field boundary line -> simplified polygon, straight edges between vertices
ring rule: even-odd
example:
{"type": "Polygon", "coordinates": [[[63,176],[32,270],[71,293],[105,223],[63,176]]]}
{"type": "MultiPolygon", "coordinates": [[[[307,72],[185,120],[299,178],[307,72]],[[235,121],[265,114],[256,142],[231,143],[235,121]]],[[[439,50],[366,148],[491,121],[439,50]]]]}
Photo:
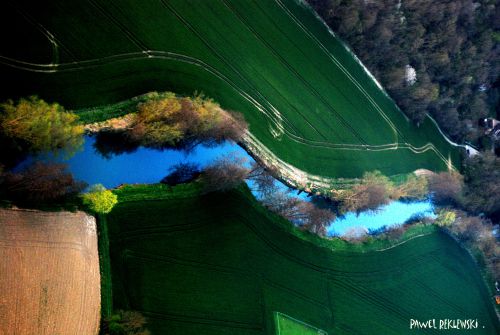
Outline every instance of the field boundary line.
{"type": "MultiPolygon", "coordinates": [[[[112,62],[152,59],[163,59],[183,62],[200,67],[225,82],[230,86],[247,101],[269,118],[269,121],[277,125],[278,121],[274,120],[265,107],[254,98],[234,84],[231,80],[214,68],[200,60],[192,57],[165,51],[158,51],[148,50],[147,54],[140,52],[136,52],[120,54],[89,60],[59,64],[58,65],[48,64],[40,64],[30,63],[3,56],[0,56],[0,62],[6,65],[23,70],[36,72],[49,73],[73,71],[77,71],[95,67],[103,66],[112,62]],[[73,67],[77,65],[83,65],[85,66],[73,67]],[[29,68],[31,66],[35,68],[29,68]]],[[[333,149],[331,150],[383,151],[390,150],[407,149],[417,154],[430,150],[436,153],[448,167],[450,162],[439,152],[438,152],[433,144],[429,142],[421,147],[416,147],[408,143],[393,143],[377,145],[362,144],[332,143],[308,140],[289,132],[287,129],[282,126],[280,127],[288,137],[295,142],[310,146],[333,149]]],[[[290,122],[285,118],[281,117],[281,121],[290,122]]]]}
{"type": "MultiPolygon", "coordinates": [[[[386,120],[395,133],[396,137],[396,142],[399,135],[404,140],[405,137],[376,102],[351,74],[347,70],[327,48],[295,17],[295,15],[288,10],[281,0],[274,0],[292,20],[309,36],[314,40],[317,44],[337,66],[351,81],[376,109],[384,120],[386,120]]],[[[431,150],[449,167],[450,163],[438,149],[431,143],[429,144],[432,146],[431,150]]],[[[373,80],[381,90],[383,94],[387,95],[383,88],[369,72],[368,73],[369,77],[373,80]]],[[[344,45],[346,49],[357,61],[367,72],[365,67],[349,49],[344,45]]],[[[409,146],[412,151],[415,147],[406,141],[405,144],[409,146]]],[[[332,36],[336,37],[330,29],[328,29],[332,36]]],[[[325,26],[328,26],[321,20],[325,26]]],[[[309,9],[308,5],[306,5],[309,9]]]]}

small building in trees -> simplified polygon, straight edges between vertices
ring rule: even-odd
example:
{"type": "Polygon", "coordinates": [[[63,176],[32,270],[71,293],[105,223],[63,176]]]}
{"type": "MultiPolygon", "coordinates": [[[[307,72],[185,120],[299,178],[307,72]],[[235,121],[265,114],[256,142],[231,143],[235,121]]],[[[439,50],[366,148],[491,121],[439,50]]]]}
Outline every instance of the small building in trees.
{"type": "Polygon", "coordinates": [[[490,136],[495,140],[496,140],[500,139],[500,121],[497,120],[492,118],[486,118],[482,120],[482,124],[485,129],[485,134],[490,136]]]}
{"type": "Polygon", "coordinates": [[[466,144],[465,147],[467,157],[473,157],[479,154],[479,150],[471,145],[470,144],[466,144]]]}

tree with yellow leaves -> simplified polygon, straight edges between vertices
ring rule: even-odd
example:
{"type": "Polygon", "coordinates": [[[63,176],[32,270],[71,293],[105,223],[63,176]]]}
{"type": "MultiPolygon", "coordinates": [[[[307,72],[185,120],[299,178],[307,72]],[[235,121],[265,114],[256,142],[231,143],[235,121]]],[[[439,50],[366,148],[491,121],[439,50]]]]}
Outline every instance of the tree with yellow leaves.
{"type": "Polygon", "coordinates": [[[12,99],[0,104],[0,138],[3,146],[16,149],[20,153],[35,153],[50,151],[54,152],[63,149],[70,153],[75,151],[83,142],[83,136],[84,129],[82,125],[78,124],[78,116],[65,110],[62,106],[56,103],[50,104],[34,96],[27,98],[21,98],[16,104],[12,99]]]}

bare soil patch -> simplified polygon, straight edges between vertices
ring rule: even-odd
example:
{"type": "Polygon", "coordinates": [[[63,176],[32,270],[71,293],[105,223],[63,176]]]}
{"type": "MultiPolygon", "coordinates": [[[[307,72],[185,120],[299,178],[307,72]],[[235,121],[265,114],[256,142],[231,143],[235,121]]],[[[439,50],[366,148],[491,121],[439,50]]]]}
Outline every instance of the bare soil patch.
{"type": "Polygon", "coordinates": [[[96,335],[99,329],[100,301],[100,279],[95,218],[81,212],[44,212],[32,210],[12,210],[0,209],[0,335],[30,335],[34,334],[41,335],[96,335]]]}

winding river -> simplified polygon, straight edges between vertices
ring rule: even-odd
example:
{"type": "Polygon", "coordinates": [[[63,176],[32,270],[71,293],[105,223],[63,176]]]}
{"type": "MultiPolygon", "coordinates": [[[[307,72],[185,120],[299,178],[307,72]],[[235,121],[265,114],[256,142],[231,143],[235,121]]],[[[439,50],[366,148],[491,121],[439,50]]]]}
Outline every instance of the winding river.
{"type": "MultiPolygon", "coordinates": [[[[114,188],[122,184],[157,183],[168,174],[171,167],[180,163],[196,163],[202,168],[223,155],[232,154],[245,158],[250,164],[254,159],[242,148],[234,143],[226,142],[215,146],[207,147],[200,144],[190,151],[171,149],[159,150],[142,147],[132,150],[104,155],[97,149],[96,138],[91,136],[86,136],[85,141],[80,151],[67,160],[63,155],[55,156],[51,155],[38,158],[41,159],[66,163],[76,179],[84,181],[90,185],[99,183],[108,188],[114,188]]],[[[328,235],[343,235],[357,226],[366,231],[375,230],[385,226],[392,226],[401,224],[412,217],[417,215],[434,216],[432,203],[428,200],[409,203],[398,201],[382,206],[379,210],[360,213],[349,213],[336,219],[327,229],[328,235]]],[[[306,193],[290,189],[276,179],[276,184],[282,189],[287,190],[292,195],[308,201],[310,200],[306,193]]],[[[255,196],[260,198],[250,180],[249,185],[255,196]]],[[[19,166],[16,170],[30,163],[30,158],[19,166]]]]}

